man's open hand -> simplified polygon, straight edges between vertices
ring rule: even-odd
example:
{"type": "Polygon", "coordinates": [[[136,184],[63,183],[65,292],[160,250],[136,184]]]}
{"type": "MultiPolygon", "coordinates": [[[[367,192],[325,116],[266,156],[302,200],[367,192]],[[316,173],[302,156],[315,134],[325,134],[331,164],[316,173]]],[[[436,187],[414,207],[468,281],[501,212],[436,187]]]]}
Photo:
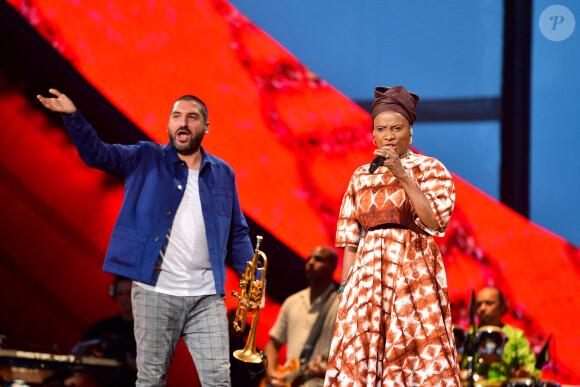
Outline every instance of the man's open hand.
{"type": "Polygon", "coordinates": [[[71,100],[64,94],[55,89],[52,88],[48,90],[52,94],[56,96],[56,98],[52,97],[46,98],[40,95],[37,95],[37,99],[48,109],[54,112],[66,114],[71,115],[75,113],[77,109],[71,100]]]}

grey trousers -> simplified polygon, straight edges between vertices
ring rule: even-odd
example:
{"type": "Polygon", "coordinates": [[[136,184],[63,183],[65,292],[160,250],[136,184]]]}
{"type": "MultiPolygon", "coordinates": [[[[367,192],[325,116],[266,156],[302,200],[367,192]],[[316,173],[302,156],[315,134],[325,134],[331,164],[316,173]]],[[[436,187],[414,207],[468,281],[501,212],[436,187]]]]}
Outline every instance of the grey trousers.
{"type": "Polygon", "coordinates": [[[229,343],[227,313],[224,301],[225,297],[219,294],[206,296],[178,297],[150,291],[133,283],[132,292],[132,301],[135,335],[137,346],[137,365],[138,371],[136,387],[165,386],[168,372],[179,338],[182,337],[192,357],[203,387],[230,387],[229,343]]]}

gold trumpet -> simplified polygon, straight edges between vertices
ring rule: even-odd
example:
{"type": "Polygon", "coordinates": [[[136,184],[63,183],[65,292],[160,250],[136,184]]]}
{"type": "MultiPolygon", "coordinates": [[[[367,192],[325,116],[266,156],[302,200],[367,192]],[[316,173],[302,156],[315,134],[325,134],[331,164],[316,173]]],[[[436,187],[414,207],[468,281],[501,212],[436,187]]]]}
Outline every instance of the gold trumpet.
{"type": "Polygon", "coordinates": [[[264,290],[264,283],[267,267],[267,257],[259,248],[262,240],[262,236],[257,236],[257,245],[251,262],[247,262],[245,272],[241,277],[239,286],[241,289],[241,295],[234,291],[232,295],[238,298],[239,301],[233,323],[235,330],[239,332],[244,330],[246,326],[246,321],[249,310],[255,309],[251,327],[247,342],[244,348],[234,351],[233,356],[244,362],[253,363],[262,363],[262,354],[256,351],[256,335],[260,306],[264,290]],[[256,280],[256,275],[258,271],[262,272],[260,281],[256,280]],[[258,267],[260,258],[262,259],[262,268],[258,267]]]}

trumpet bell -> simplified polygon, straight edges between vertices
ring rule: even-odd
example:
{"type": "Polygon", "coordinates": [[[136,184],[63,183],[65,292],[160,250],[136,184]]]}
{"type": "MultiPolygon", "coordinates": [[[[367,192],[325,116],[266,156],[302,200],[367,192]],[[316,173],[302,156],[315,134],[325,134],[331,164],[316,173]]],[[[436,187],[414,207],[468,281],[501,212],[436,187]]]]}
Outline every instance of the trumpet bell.
{"type": "Polygon", "coordinates": [[[261,353],[259,353],[254,350],[248,349],[249,348],[245,348],[234,351],[233,356],[237,359],[244,362],[249,363],[261,363],[263,359],[261,353]]]}

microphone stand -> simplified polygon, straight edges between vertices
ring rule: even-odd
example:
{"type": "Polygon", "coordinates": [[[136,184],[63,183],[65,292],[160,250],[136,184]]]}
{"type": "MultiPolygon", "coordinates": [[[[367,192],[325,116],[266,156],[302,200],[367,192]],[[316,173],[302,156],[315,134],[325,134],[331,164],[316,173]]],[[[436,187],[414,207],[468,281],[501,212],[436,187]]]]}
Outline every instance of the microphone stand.
{"type": "Polygon", "coordinates": [[[475,297],[473,289],[471,293],[470,310],[470,325],[473,329],[473,333],[468,332],[468,338],[467,347],[465,351],[467,356],[468,364],[467,371],[468,369],[468,387],[474,387],[474,365],[476,350],[476,341],[475,334],[476,336],[475,323],[475,297]]]}
{"type": "Polygon", "coordinates": [[[468,356],[468,383],[468,387],[474,387],[474,376],[473,372],[474,368],[474,357],[469,355],[468,356]]]}

